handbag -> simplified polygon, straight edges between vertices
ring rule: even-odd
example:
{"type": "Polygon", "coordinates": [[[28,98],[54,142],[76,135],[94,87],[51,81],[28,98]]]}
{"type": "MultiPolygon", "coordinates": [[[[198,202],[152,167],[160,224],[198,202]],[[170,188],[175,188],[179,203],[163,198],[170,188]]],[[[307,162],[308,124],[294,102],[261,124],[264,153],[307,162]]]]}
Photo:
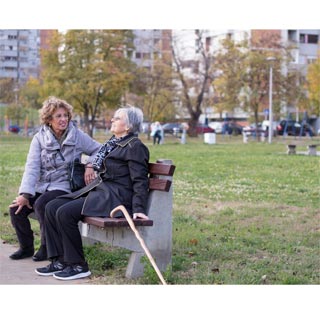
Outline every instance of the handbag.
{"type": "Polygon", "coordinates": [[[70,186],[71,191],[73,192],[78,190],[82,188],[86,185],[84,179],[85,165],[80,162],[79,159],[75,159],[73,162],[69,163],[68,168],[68,175],[70,186]]]}

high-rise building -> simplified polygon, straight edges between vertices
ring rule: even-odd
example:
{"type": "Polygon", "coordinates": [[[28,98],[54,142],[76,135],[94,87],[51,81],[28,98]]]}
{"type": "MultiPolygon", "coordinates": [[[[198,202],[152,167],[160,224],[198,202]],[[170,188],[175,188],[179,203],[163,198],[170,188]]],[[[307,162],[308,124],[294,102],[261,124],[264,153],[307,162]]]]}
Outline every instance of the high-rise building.
{"type": "Polygon", "coordinates": [[[40,34],[39,30],[14,30],[0,30],[0,78],[11,78],[17,81],[18,85],[25,82],[31,77],[38,78],[39,74],[40,56],[39,48],[40,46],[40,34]]]}
{"type": "MultiPolygon", "coordinates": [[[[265,29],[261,30],[236,30],[227,29],[223,30],[202,30],[203,34],[202,40],[204,46],[207,51],[213,54],[221,48],[221,40],[229,38],[237,42],[246,39],[250,41],[252,48],[259,45],[259,49],[274,50],[275,41],[283,45],[291,45],[291,52],[292,60],[288,68],[298,70],[305,76],[307,72],[307,66],[318,58],[320,53],[320,30],[279,30],[281,29],[269,30],[265,29]]],[[[188,61],[190,66],[195,65],[199,56],[197,49],[198,45],[195,30],[173,30],[173,39],[176,39],[177,46],[182,60],[188,61]]],[[[214,108],[210,106],[204,106],[202,111],[209,117],[217,117],[221,115],[214,113],[214,108]]],[[[235,108],[235,112],[233,116],[238,118],[242,118],[246,115],[241,108],[235,108]]],[[[283,110],[284,113],[290,110],[285,108],[283,110]]],[[[189,76],[193,76],[192,72],[189,72],[189,76]]],[[[190,70],[186,69],[187,73],[190,70]]],[[[288,71],[283,69],[284,72],[288,71]]]]}
{"type": "Polygon", "coordinates": [[[278,38],[279,42],[284,45],[289,45],[292,47],[291,51],[292,61],[290,64],[290,68],[295,68],[299,70],[304,74],[306,74],[308,65],[316,60],[319,55],[320,49],[320,30],[301,30],[285,29],[283,30],[251,30],[251,38],[253,42],[257,40],[262,39],[263,37],[267,38],[273,35],[275,39],[278,38]]]}
{"type": "Polygon", "coordinates": [[[136,63],[139,66],[151,69],[157,59],[167,60],[171,61],[171,30],[163,30],[143,29],[137,30],[133,30],[134,38],[134,49],[132,57],[132,61],[136,63]]]}

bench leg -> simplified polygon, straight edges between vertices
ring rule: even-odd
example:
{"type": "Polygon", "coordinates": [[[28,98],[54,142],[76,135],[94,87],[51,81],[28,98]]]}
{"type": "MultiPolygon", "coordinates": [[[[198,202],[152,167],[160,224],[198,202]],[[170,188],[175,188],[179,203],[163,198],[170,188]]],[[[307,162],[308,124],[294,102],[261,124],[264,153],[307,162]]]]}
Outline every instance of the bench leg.
{"type": "Polygon", "coordinates": [[[308,155],[316,156],[317,154],[316,147],[313,147],[309,146],[308,149],[308,155]]]}
{"type": "MultiPolygon", "coordinates": [[[[126,271],[126,277],[129,278],[135,278],[143,276],[144,272],[144,264],[142,261],[141,263],[141,258],[145,256],[146,261],[145,263],[149,263],[149,261],[147,261],[147,257],[146,257],[144,252],[132,252],[130,257],[126,271]]],[[[166,270],[169,264],[170,266],[171,262],[171,252],[167,251],[169,252],[159,252],[155,253],[155,252],[152,253],[153,257],[154,258],[157,265],[162,272],[166,270]]]]}
{"type": "Polygon", "coordinates": [[[292,154],[296,154],[296,146],[292,146],[290,145],[286,147],[288,148],[287,153],[288,155],[292,154]]]}
{"type": "MultiPolygon", "coordinates": [[[[144,252],[132,252],[130,256],[126,271],[126,277],[129,278],[135,278],[143,276],[144,272],[144,267],[145,263],[150,263],[147,258],[144,252]],[[145,262],[141,262],[141,257],[145,257],[146,261],[145,262]]],[[[161,251],[163,252],[157,251],[159,252],[152,252],[152,255],[157,265],[162,272],[166,271],[167,267],[171,264],[171,251],[161,251]]]]}
{"type": "Polygon", "coordinates": [[[130,257],[129,260],[126,272],[126,277],[129,278],[136,278],[142,276],[143,276],[144,269],[144,265],[145,264],[141,263],[141,258],[145,255],[144,252],[132,252],[130,257]]]}

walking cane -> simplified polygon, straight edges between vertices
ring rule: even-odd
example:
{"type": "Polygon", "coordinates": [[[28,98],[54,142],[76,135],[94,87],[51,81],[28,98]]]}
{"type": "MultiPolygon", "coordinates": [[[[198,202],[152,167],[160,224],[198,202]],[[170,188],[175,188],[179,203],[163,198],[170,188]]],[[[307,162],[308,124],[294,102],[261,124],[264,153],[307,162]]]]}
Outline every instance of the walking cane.
{"type": "Polygon", "coordinates": [[[163,285],[167,285],[167,284],[164,279],[152,256],[143,239],[136,228],[132,219],[125,207],[121,205],[112,210],[110,214],[111,218],[112,218],[115,212],[120,210],[121,211],[122,211],[130,227],[134,233],[136,237],[140,243],[146,254],[149,259],[150,262],[155,270],[163,285]]]}

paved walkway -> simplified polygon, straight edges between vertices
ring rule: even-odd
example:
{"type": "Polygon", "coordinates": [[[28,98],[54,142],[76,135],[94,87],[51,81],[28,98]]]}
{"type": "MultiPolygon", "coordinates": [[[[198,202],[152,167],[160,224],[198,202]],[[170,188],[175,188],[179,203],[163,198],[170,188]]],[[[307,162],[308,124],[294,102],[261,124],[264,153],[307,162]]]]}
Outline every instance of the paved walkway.
{"type": "Polygon", "coordinates": [[[60,285],[69,284],[67,285],[76,284],[89,284],[90,281],[89,278],[82,279],[69,281],[64,281],[56,279],[51,276],[46,277],[37,275],[34,270],[35,268],[45,266],[50,263],[48,262],[50,261],[34,262],[31,257],[26,259],[18,260],[13,260],[9,258],[9,255],[16,251],[18,248],[15,246],[6,243],[0,238],[0,285],[9,284],[15,284],[20,285],[24,284],[35,285],[50,285],[48,284],[60,285]]]}

